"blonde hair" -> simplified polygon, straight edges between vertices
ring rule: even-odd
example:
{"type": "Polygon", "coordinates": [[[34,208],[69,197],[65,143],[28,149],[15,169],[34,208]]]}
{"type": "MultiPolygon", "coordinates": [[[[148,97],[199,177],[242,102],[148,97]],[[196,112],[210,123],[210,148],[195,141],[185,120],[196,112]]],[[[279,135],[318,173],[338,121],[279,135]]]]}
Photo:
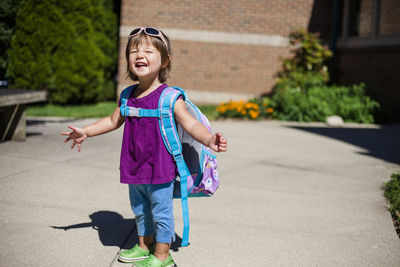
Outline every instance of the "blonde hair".
{"type": "Polygon", "coordinates": [[[169,72],[171,68],[171,62],[170,58],[171,52],[169,38],[165,34],[161,32],[163,35],[167,43],[167,48],[160,38],[148,35],[143,31],[139,34],[129,38],[125,52],[127,64],[127,76],[134,81],[138,81],[138,77],[131,71],[130,66],[129,58],[130,52],[133,47],[137,47],[143,42],[148,42],[150,41],[153,46],[160,52],[161,58],[161,67],[158,78],[161,83],[167,82],[166,81],[169,76],[169,72]]]}

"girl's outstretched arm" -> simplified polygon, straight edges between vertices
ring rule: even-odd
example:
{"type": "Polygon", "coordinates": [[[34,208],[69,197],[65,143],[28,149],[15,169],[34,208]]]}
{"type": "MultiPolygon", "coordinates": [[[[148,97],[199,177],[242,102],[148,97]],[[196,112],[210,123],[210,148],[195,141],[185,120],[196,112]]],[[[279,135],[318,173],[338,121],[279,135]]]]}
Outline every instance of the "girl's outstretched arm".
{"type": "Polygon", "coordinates": [[[94,123],[87,126],[83,128],[80,128],[70,125],[67,126],[72,130],[69,132],[62,132],[61,135],[69,136],[64,140],[64,143],[69,142],[67,141],[73,140],[71,147],[72,150],[78,143],[78,151],[80,152],[83,141],[90,137],[106,133],[116,129],[120,127],[125,121],[124,117],[120,114],[120,109],[117,107],[111,116],[103,118],[94,123]]]}
{"type": "Polygon", "coordinates": [[[226,152],[227,150],[227,140],[222,134],[218,132],[219,133],[214,134],[209,141],[209,147],[213,150],[217,152],[226,152]]]}
{"type": "Polygon", "coordinates": [[[217,152],[225,152],[227,149],[227,140],[221,133],[217,133],[212,135],[205,126],[193,117],[187,110],[184,102],[182,99],[178,99],[175,104],[174,109],[174,113],[177,121],[184,129],[187,132],[196,140],[204,145],[209,147],[213,150],[217,152]]]}

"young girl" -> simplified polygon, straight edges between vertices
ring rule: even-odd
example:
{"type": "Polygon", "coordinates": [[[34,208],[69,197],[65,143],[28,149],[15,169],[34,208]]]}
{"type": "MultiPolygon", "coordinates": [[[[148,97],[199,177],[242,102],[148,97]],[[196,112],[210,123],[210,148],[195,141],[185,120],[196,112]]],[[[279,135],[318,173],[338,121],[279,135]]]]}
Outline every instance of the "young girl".
{"type": "MultiPolygon", "coordinates": [[[[173,182],[177,172],[176,164],[164,145],[159,128],[158,118],[144,117],[140,118],[134,117],[123,118],[118,106],[111,116],[102,119],[82,129],[69,125],[70,131],[61,134],[68,136],[64,142],[72,141],[71,150],[77,145],[80,152],[82,143],[86,138],[106,133],[118,128],[125,122],[120,162],[120,175],[121,183],[129,184],[129,193],[132,209],[135,215],[139,240],[139,244],[129,250],[120,252],[119,260],[125,262],[133,262],[135,266],[176,266],[169,252],[170,246],[175,239],[173,211],[173,182]]],[[[128,106],[146,109],[157,109],[160,96],[163,90],[167,87],[165,83],[171,66],[170,55],[171,48],[168,37],[158,30],[153,28],[137,28],[130,33],[126,49],[127,71],[131,80],[139,82],[132,92],[128,102],[128,106]]],[[[175,102],[174,111],[176,121],[196,140],[217,152],[225,152],[227,148],[227,140],[221,133],[210,134],[206,127],[190,115],[186,108],[184,101],[180,98],[175,102]]]]}

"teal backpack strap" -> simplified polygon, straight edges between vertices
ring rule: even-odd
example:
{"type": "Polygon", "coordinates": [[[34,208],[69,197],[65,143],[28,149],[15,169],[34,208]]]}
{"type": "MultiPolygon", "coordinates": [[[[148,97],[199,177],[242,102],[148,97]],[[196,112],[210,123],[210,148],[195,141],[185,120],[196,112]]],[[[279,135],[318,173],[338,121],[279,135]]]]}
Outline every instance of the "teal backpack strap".
{"type": "Polygon", "coordinates": [[[125,117],[127,116],[126,111],[127,103],[130,95],[133,90],[137,85],[133,85],[126,88],[121,92],[120,96],[120,100],[121,104],[120,107],[121,114],[125,117]]]}
{"type": "Polygon", "coordinates": [[[181,94],[185,100],[188,99],[186,92],[182,88],[178,87],[174,86],[176,87],[172,87],[172,88],[177,90],[181,92],[181,94]]]}
{"type": "Polygon", "coordinates": [[[189,220],[188,198],[187,183],[187,178],[191,175],[184,160],[182,153],[182,146],[177,131],[174,115],[174,106],[177,99],[180,95],[186,96],[181,92],[183,91],[168,87],[163,92],[160,97],[159,106],[161,110],[160,128],[162,137],[166,147],[173,156],[176,163],[180,178],[181,200],[182,204],[183,224],[184,225],[182,237],[182,247],[188,246],[189,232],[190,227],[189,220]]]}
{"type": "Polygon", "coordinates": [[[182,247],[188,246],[189,232],[190,228],[189,215],[188,201],[187,180],[189,175],[190,177],[190,173],[185,162],[182,154],[178,155],[180,156],[174,157],[177,164],[178,171],[181,179],[180,178],[181,200],[182,209],[183,223],[184,227],[183,228],[182,241],[181,246],[184,246],[182,247]]]}
{"type": "Polygon", "coordinates": [[[121,112],[124,116],[137,117],[155,117],[160,118],[161,116],[161,110],[157,109],[145,109],[132,107],[126,106],[124,108],[123,114],[121,110],[121,112]]]}
{"type": "Polygon", "coordinates": [[[121,104],[120,108],[121,114],[125,117],[129,116],[130,117],[156,117],[160,118],[161,116],[161,110],[159,109],[144,109],[132,107],[130,107],[127,105],[130,95],[137,85],[133,85],[126,88],[122,91],[120,96],[121,104]]]}

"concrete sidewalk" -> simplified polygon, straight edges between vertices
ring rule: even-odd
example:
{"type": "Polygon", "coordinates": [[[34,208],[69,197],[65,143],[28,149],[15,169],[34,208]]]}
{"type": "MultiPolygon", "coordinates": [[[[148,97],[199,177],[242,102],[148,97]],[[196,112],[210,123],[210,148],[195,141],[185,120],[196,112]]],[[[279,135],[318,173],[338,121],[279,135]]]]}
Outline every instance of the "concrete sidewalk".
{"type": "MultiPolygon", "coordinates": [[[[301,124],[269,121],[257,122],[220,121],[212,123],[214,130],[223,132],[229,139],[229,152],[219,155],[219,170],[222,184],[215,196],[208,199],[190,199],[190,247],[178,247],[182,229],[182,219],[179,199],[174,202],[178,243],[174,245],[173,256],[178,266],[394,266],[400,266],[400,241],[397,236],[381,190],[382,183],[389,180],[392,172],[400,172],[400,126],[368,126],[348,125],[343,128],[329,128],[321,124],[301,124]]],[[[0,145],[0,266],[130,266],[116,261],[119,250],[132,247],[136,241],[134,217],[130,209],[127,186],[119,183],[119,158],[122,130],[87,140],[81,153],[69,149],[59,134],[69,124],[84,126],[94,120],[70,121],[50,118],[30,120],[27,128],[28,137],[26,142],[5,142],[0,145]]]]}

